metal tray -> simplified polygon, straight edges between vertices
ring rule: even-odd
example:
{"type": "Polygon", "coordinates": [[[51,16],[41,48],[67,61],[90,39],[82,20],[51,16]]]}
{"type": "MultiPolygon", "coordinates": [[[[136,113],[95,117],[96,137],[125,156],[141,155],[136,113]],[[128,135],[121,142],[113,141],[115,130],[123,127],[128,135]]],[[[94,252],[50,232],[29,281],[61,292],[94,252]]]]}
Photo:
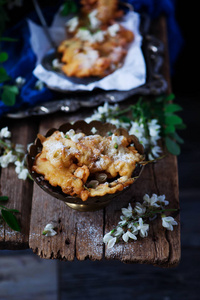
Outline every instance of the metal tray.
{"type": "MultiPolygon", "coordinates": [[[[146,65],[147,74],[146,79],[146,83],[143,85],[128,91],[120,91],[112,90],[108,91],[97,89],[90,91],[66,91],[61,93],[61,98],[59,95],[59,100],[55,100],[43,103],[37,106],[29,108],[25,110],[7,114],[7,117],[12,118],[22,118],[37,115],[43,115],[56,112],[57,111],[73,112],[77,110],[81,107],[94,107],[105,102],[111,103],[115,103],[123,101],[136,94],[143,95],[159,95],[165,92],[168,86],[166,81],[160,71],[163,64],[164,44],[158,39],[152,35],[149,34],[149,30],[151,21],[148,15],[142,13],[141,18],[140,30],[143,40],[142,49],[146,65]]],[[[52,60],[55,56],[55,52],[51,51],[47,56],[43,62],[43,66],[49,70],[52,68],[51,63],[52,60]]],[[[85,79],[86,85],[90,79],[85,79]]],[[[62,74],[61,76],[67,76],[62,74]]],[[[75,80],[74,78],[70,80],[75,80]]],[[[60,92],[62,91],[56,90],[60,92]]]]}

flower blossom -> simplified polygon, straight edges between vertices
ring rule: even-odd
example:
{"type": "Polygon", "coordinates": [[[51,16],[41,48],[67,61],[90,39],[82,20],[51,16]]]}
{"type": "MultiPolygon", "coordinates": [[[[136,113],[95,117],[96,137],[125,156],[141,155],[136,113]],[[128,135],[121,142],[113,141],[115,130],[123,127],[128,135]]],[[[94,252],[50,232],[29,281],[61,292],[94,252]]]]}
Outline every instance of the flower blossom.
{"type": "Polygon", "coordinates": [[[131,217],[132,215],[133,210],[131,205],[129,202],[128,208],[122,208],[122,214],[126,217],[131,217]]]}
{"type": "Polygon", "coordinates": [[[131,121],[131,126],[129,130],[129,134],[131,135],[135,135],[138,139],[140,143],[145,147],[143,148],[146,148],[148,144],[149,143],[147,138],[145,136],[145,130],[144,125],[141,121],[137,122],[135,121],[131,121]]]}
{"type": "Polygon", "coordinates": [[[135,234],[128,230],[127,231],[127,232],[122,235],[122,239],[126,242],[128,242],[129,238],[136,240],[137,240],[137,238],[135,234]]]}
{"type": "Polygon", "coordinates": [[[16,165],[15,172],[18,174],[18,178],[21,179],[26,180],[28,176],[29,172],[27,168],[25,168],[23,160],[22,162],[18,161],[15,161],[15,167],[16,165]]]}
{"type": "Polygon", "coordinates": [[[8,164],[11,163],[15,162],[17,158],[17,156],[15,155],[13,155],[12,151],[9,151],[8,153],[1,156],[0,159],[0,165],[3,169],[4,168],[8,167],[8,164]]]}
{"type": "Polygon", "coordinates": [[[54,225],[50,223],[46,225],[42,234],[46,236],[53,236],[57,234],[57,233],[54,229],[54,225]]]}
{"type": "Polygon", "coordinates": [[[108,232],[110,233],[105,234],[104,238],[103,236],[103,241],[107,246],[108,248],[112,248],[115,244],[117,240],[117,237],[114,237],[110,234],[112,234],[112,231],[108,232]]]}
{"type": "Polygon", "coordinates": [[[166,217],[163,213],[165,210],[165,206],[170,203],[165,199],[165,195],[160,195],[152,194],[151,198],[147,193],[143,197],[143,203],[137,202],[136,201],[134,209],[129,202],[128,208],[121,208],[122,214],[120,217],[120,220],[115,228],[104,236],[103,240],[110,249],[120,240],[128,243],[129,239],[137,240],[137,236],[138,234],[143,238],[147,237],[150,225],[145,222],[152,221],[156,218],[159,213],[162,219],[162,226],[169,230],[173,230],[173,225],[177,225],[177,222],[171,217],[166,217]],[[160,209],[154,209],[155,207],[160,209]]]}
{"type": "Polygon", "coordinates": [[[141,218],[139,218],[139,224],[137,228],[140,232],[140,236],[142,237],[146,237],[148,235],[149,225],[150,224],[145,224],[143,223],[143,219],[141,218]]]}
{"type": "Polygon", "coordinates": [[[0,138],[10,138],[11,137],[11,133],[8,129],[8,127],[5,127],[1,129],[0,132],[0,138]]]}
{"type": "Polygon", "coordinates": [[[178,224],[174,219],[174,218],[170,216],[166,217],[165,215],[162,215],[162,226],[166,228],[168,230],[173,231],[173,225],[178,225],[178,224]]]}
{"type": "Polygon", "coordinates": [[[146,212],[146,207],[141,204],[140,202],[136,202],[136,204],[134,210],[139,216],[142,215],[146,212]]]}
{"type": "Polygon", "coordinates": [[[148,126],[149,134],[152,140],[153,141],[155,142],[156,141],[160,138],[160,134],[159,136],[161,127],[158,123],[158,120],[157,119],[153,119],[148,122],[148,126]]]}
{"type": "Polygon", "coordinates": [[[159,207],[161,206],[157,203],[158,201],[158,196],[155,194],[151,195],[153,196],[151,197],[150,198],[148,194],[145,194],[143,198],[145,204],[146,203],[150,206],[159,207]]]}

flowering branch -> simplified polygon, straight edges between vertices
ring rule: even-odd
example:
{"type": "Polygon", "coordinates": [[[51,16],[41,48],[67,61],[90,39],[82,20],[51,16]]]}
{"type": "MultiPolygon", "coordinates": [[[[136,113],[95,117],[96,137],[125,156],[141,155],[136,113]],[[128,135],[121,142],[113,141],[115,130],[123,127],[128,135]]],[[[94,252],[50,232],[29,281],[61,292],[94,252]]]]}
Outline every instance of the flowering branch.
{"type": "Polygon", "coordinates": [[[154,220],[159,215],[161,216],[162,226],[171,231],[173,230],[173,226],[178,224],[173,217],[164,215],[166,211],[176,211],[176,209],[166,209],[166,206],[170,203],[165,199],[165,195],[159,195],[153,194],[151,197],[146,193],[143,198],[143,203],[136,202],[134,209],[129,202],[128,208],[122,208],[122,214],[119,221],[117,226],[104,236],[103,240],[105,244],[106,244],[108,248],[112,248],[117,242],[121,241],[128,242],[129,239],[137,240],[137,236],[138,234],[143,238],[148,236],[149,226],[148,222],[154,220]]]}
{"type": "Polygon", "coordinates": [[[179,105],[171,102],[174,100],[174,95],[172,94],[168,96],[163,95],[150,100],[144,100],[141,96],[137,103],[124,109],[121,109],[118,104],[111,105],[105,102],[103,106],[99,106],[89,118],[85,118],[87,123],[93,120],[98,120],[102,122],[108,122],[115,125],[117,127],[121,127],[126,129],[130,132],[128,133],[136,136],[144,147],[148,157],[148,159],[152,161],[158,158],[162,152],[158,142],[161,137],[164,138],[164,141],[169,152],[175,155],[180,154],[180,148],[179,144],[183,143],[183,141],[178,135],[176,131],[178,129],[184,129],[185,125],[180,117],[174,114],[182,109],[179,105]]]}
{"type": "Polygon", "coordinates": [[[25,164],[25,152],[23,148],[23,145],[19,144],[12,144],[10,140],[11,136],[11,132],[8,129],[8,127],[5,127],[0,130],[0,151],[2,155],[0,157],[0,165],[2,168],[6,168],[12,162],[15,166],[15,171],[18,175],[18,178],[21,179],[26,180],[28,176],[30,178],[31,178],[25,164]]]}

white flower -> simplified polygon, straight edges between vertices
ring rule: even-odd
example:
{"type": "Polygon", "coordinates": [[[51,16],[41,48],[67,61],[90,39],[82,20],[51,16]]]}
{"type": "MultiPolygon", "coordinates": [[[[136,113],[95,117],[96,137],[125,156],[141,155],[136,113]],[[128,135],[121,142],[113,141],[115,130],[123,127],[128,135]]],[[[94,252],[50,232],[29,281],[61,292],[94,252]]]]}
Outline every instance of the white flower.
{"type": "Polygon", "coordinates": [[[122,235],[124,232],[124,231],[119,225],[116,230],[113,234],[113,235],[117,237],[122,235]]]}
{"type": "Polygon", "coordinates": [[[142,237],[146,237],[148,235],[149,225],[150,224],[145,224],[143,223],[143,219],[141,218],[139,218],[139,224],[137,228],[140,232],[140,236],[142,237]]]}
{"type": "Polygon", "coordinates": [[[43,235],[48,236],[53,236],[57,234],[57,233],[54,229],[54,225],[50,223],[46,225],[43,232],[43,235]]]}
{"type": "Polygon", "coordinates": [[[117,119],[113,118],[107,118],[106,121],[107,122],[114,125],[118,128],[121,127],[127,129],[129,128],[129,123],[123,122],[117,119]]]}
{"type": "Polygon", "coordinates": [[[119,145],[121,145],[122,141],[124,138],[124,136],[118,136],[114,134],[112,134],[112,144],[119,145]]]}
{"type": "Polygon", "coordinates": [[[90,23],[92,29],[98,29],[101,24],[101,22],[97,17],[98,12],[97,9],[95,9],[90,13],[89,12],[88,16],[90,23]]]}
{"type": "Polygon", "coordinates": [[[0,164],[2,168],[6,168],[7,167],[9,163],[15,162],[17,160],[17,156],[13,155],[12,152],[13,151],[9,151],[6,155],[2,155],[0,158],[0,164]]]}
{"type": "Polygon", "coordinates": [[[26,79],[20,76],[16,78],[15,81],[16,85],[20,88],[25,84],[26,80],[26,79]]]}
{"type": "Polygon", "coordinates": [[[96,120],[92,118],[94,117],[87,117],[86,119],[85,117],[85,122],[88,123],[89,123],[94,120],[96,120]]]}
{"type": "Polygon", "coordinates": [[[108,102],[105,102],[103,106],[99,106],[97,109],[97,112],[100,114],[107,114],[109,110],[110,106],[109,106],[108,102]]]}
{"type": "Polygon", "coordinates": [[[24,148],[25,147],[21,144],[16,144],[15,146],[15,150],[19,153],[24,154],[25,153],[24,148]]]}
{"type": "Polygon", "coordinates": [[[148,122],[148,127],[150,136],[157,140],[158,139],[161,137],[159,135],[161,126],[158,124],[158,120],[156,119],[152,119],[152,120],[148,122]]]}
{"type": "Polygon", "coordinates": [[[135,122],[131,121],[131,128],[129,130],[129,134],[131,135],[135,135],[139,140],[146,135],[145,134],[144,126],[141,122],[141,125],[139,122],[135,122]]]}
{"type": "Polygon", "coordinates": [[[78,17],[76,16],[72,18],[68,21],[67,20],[66,26],[68,27],[68,31],[71,32],[75,31],[79,23],[78,17]]]}
{"type": "Polygon", "coordinates": [[[114,37],[116,34],[120,29],[120,27],[118,23],[116,23],[108,27],[107,31],[110,36],[114,37]]]}
{"type": "Polygon", "coordinates": [[[161,206],[157,203],[158,201],[158,196],[155,194],[151,195],[153,196],[151,197],[150,198],[148,194],[145,194],[143,198],[145,204],[146,203],[150,206],[159,207],[161,206]]]}
{"type": "Polygon", "coordinates": [[[173,225],[178,225],[178,224],[174,219],[174,218],[169,216],[169,217],[164,216],[166,215],[162,215],[162,226],[166,228],[168,230],[173,231],[173,225]]]}
{"type": "Polygon", "coordinates": [[[127,223],[126,218],[125,216],[120,216],[121,221],[118,222],[118,225],[123,226],[127,223]]]}
{"type": "Polygon", "coordinates": [[[136,203],[136,204],[134,208],[134,211],[139,215],[143,215],[146,211],[146,207],[144,207],[141,203],[137,202],[136,203]]]}
{"type": "Polygon", "coordinates": [[[122,239],[126,242],[128,242],[129,238],[136,240],[137,240],[137,238],[135,234],[130,232],[129,229],[127,232],[123,234],[122,239]]]}
{"type": "Polygon", "coordinates": [[[133,210],[131,205],[129,202],[128,208],[122,208],[122,212],[124,216],[129,218],[130,216],[131,218],[133,210]]]}
{"type": "Polygon", "coordinates": [[[151,152],[148,154],[148,158],[149,160],[153,160],[158,157],[159,157],[159,155],[162,151],[160,147],[156,145],[157,146],[155,146],[151,148],[151,152]]]}
{"type": "Polygon", "coordinates": [[[160,155],[158,154],[162,152],[162,151],[161,147],[157,146],[154,146],[151,150],[152,153],[154,157],[158,157],[160,155]]]}
{"type": "Polygon", "coordinates": [[[139,121],[140,122],[133,122],[132,120],[131,124],[131,128],[129,130],[129,134],[131,135],[135,135],[137,137],[139,141],[144,147],[145,148],[149,145],[149,141],[148,140],[145,136],[145,133],[144,124],[139,121]]]}
{"type": "Polygon", "coordinates": [[[26,180],[28,175],[29,174],[28,169],[27,170],[24,166],[24,162],[16,161],[15,163],[16,169],[15,167],[15,171],[18,175],[18,178],[21,179],[26,180]]]}
{"type": "Polygon", "coordinates": [[[103,242],[107,245],[108,248],[112,248],[115,244],[117,240],[117,238],[112,236],[111,233],[112,235],[112,231],[108,232],[110,233],[105,234],[103,238],[103,242]]]}
{"type": "Polygon", "coordinates": [[[158,196],[158,203],[159,201],[162,205],[163,202],[164,205],[168,205],[169,203],[169,201],[165,200],[165,195],[162,195],[158,196]]]}
{"type": "Polygon", "coordinates": [[[1,129],[0,134],[0,138],[10,138],[11,137],[11,133],[8,129],[8,127],[5,127],[1,129]]]}

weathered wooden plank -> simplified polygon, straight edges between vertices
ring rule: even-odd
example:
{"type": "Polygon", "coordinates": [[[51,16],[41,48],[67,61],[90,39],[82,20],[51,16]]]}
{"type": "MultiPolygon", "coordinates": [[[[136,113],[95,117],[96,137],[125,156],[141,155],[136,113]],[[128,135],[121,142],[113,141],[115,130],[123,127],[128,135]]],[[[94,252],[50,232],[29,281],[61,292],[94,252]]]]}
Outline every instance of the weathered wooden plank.
{"type": "MultiPolygon", "coordinates": [[[[146,238],[140,238],[139,237],[137,241],[133,241],[129,243],[122,243],[116,244],[114,248],[105,250],[105,257],[108,259],[118,259],[125,262],[146,263],[155,263],[160,260],[167,260],[167,256],[166,247],[164,247],[165,250],[160,258],[159,252],[157,251],[155,243],[157,243],[158,238],[158,234],[155,235],[153,225],[150,228],[149,236],[146,238]],[[153,237],[155,240],[157,241],[153,241],[153,237]],[[154,237],[156,235],[156,240],[154,237]]],[[[156,193],[156,188],[154,180],[152,180],[153,174],[152,166],[147,165],[139,179],[133,184],[129,191],[124,195],[120,196],[120,198],[115,200],[105,209],[106,213],[105,218],[105,233],[109,232],[113,227],[117,225],[120,220],[121,210],[122,207],[127,207],[130,202],[134,207],[134,202],[142,202],[143,197],[145,193],[149,194],[156,193]]],[[[162,242],[166,241],[162,238],[162,242]]]]}
{"type": "MultiPolygon", "coordinates": [[[[41,257],[48,258],[58,258],[62,260],[73,260],[76,256],[79,260],[83,260],[88,257],[93,260],[100,259],[103,257],[103,211],[94,212],[79,212],[67,207],[65,203],[50,196],[43,191],[38,186],[34,185],[31,219],[31,227],[29,241],[30,248],[41,257]],[[46,224],[54,220],[58,226],[57,230],[58,234],[52,238],[42,236],[42,232],[46,224]]],[[[44,134],[52,127],[57,128],[64,123],[70,121],[70,115],[69,118],[61,114],[59,118],[54,116],[48,117],[42,121],[39,132],[44,134]]]]}
{"type": "Polygon", "coordinates": [[[57,258],[70,261],[74,259],[75,251],[75,243],[76,233],[74,229],[75,219],[74,213],[71,209],[67,209],[65,203],[52,197],[46,193],[39,187],[35,184],[34,186],[32,205],[31,221],[30,225],[29,246],[36,253],[41,257],[50,259],[57,258]],[[47,237],[42,235],[45,226],[53,221],[54,222],[57,230],[57,235],[52,237],[47,237]]]}
{"type": "Polygon", "coordinates": [[[177,209],[177,212],[169,214],[175,217],[176,221],[178,222],[178,226],[174,226],[173,232],[168,232],[163,228],[159,219],[152,221],[149,233],[148,238],[140,238],[136,241],[133,241],[128,244],[120,244],[115,246],[115,249],[106,249],[105,256],[108,259],[118,259],[125,262],[144,263],[166,266],[170,266],[177,265],[180,260],[180,230],[179,207],[178,178],[177,161],[175,156],[168,154],[166,157],[156,163],[145,166],[144,170],[140,178],[135,182],[130,190],[124,196],[122,195],[117,201],[113,201],[106,209],[106,213],[105,218],[106,222],[105,227],[105,233],[109,232],[119,222],[120,211],[122,207],[127,207],[129,203],[139,202],[142,202],[145,193],[151,195],[155,193],[159,195],[165,195],[167,200],[170,202],[168,208],[177,209]],[[112,220],[112,225],[110,220],[112,220]]]}
{"type": "MultiPolygon", "coordinates": [[[[1,187],[1,195],[5,195],[9,197],[9,201],[4,205],[10,208],[19,210],[20,214],[16,215],[19,221],[21,228],[21,232],[17,232],[13,230],[5,224],[1,224],[0,228],[1,232],[0,237],[0,246],[2,250],[3,248],[10,249],[15,249],[28,248],[30,218],[32,197],[32,188],[33,182],[30,180],[22,181],[24,180],[19,179],[15,171],[15,167],[12,165],[7,168],[1,170],[1,177],[0,181],[1,187]]],[[[31,118],[30,120],[18,120],[17,123],[10,120],[6,123],[8,127],[12,134],[11,140],[15,143],[22,144],[26,152],[27,145],[32,142],[37,130],[37,123],[36,121],[33,127],[31,118]]]]}

